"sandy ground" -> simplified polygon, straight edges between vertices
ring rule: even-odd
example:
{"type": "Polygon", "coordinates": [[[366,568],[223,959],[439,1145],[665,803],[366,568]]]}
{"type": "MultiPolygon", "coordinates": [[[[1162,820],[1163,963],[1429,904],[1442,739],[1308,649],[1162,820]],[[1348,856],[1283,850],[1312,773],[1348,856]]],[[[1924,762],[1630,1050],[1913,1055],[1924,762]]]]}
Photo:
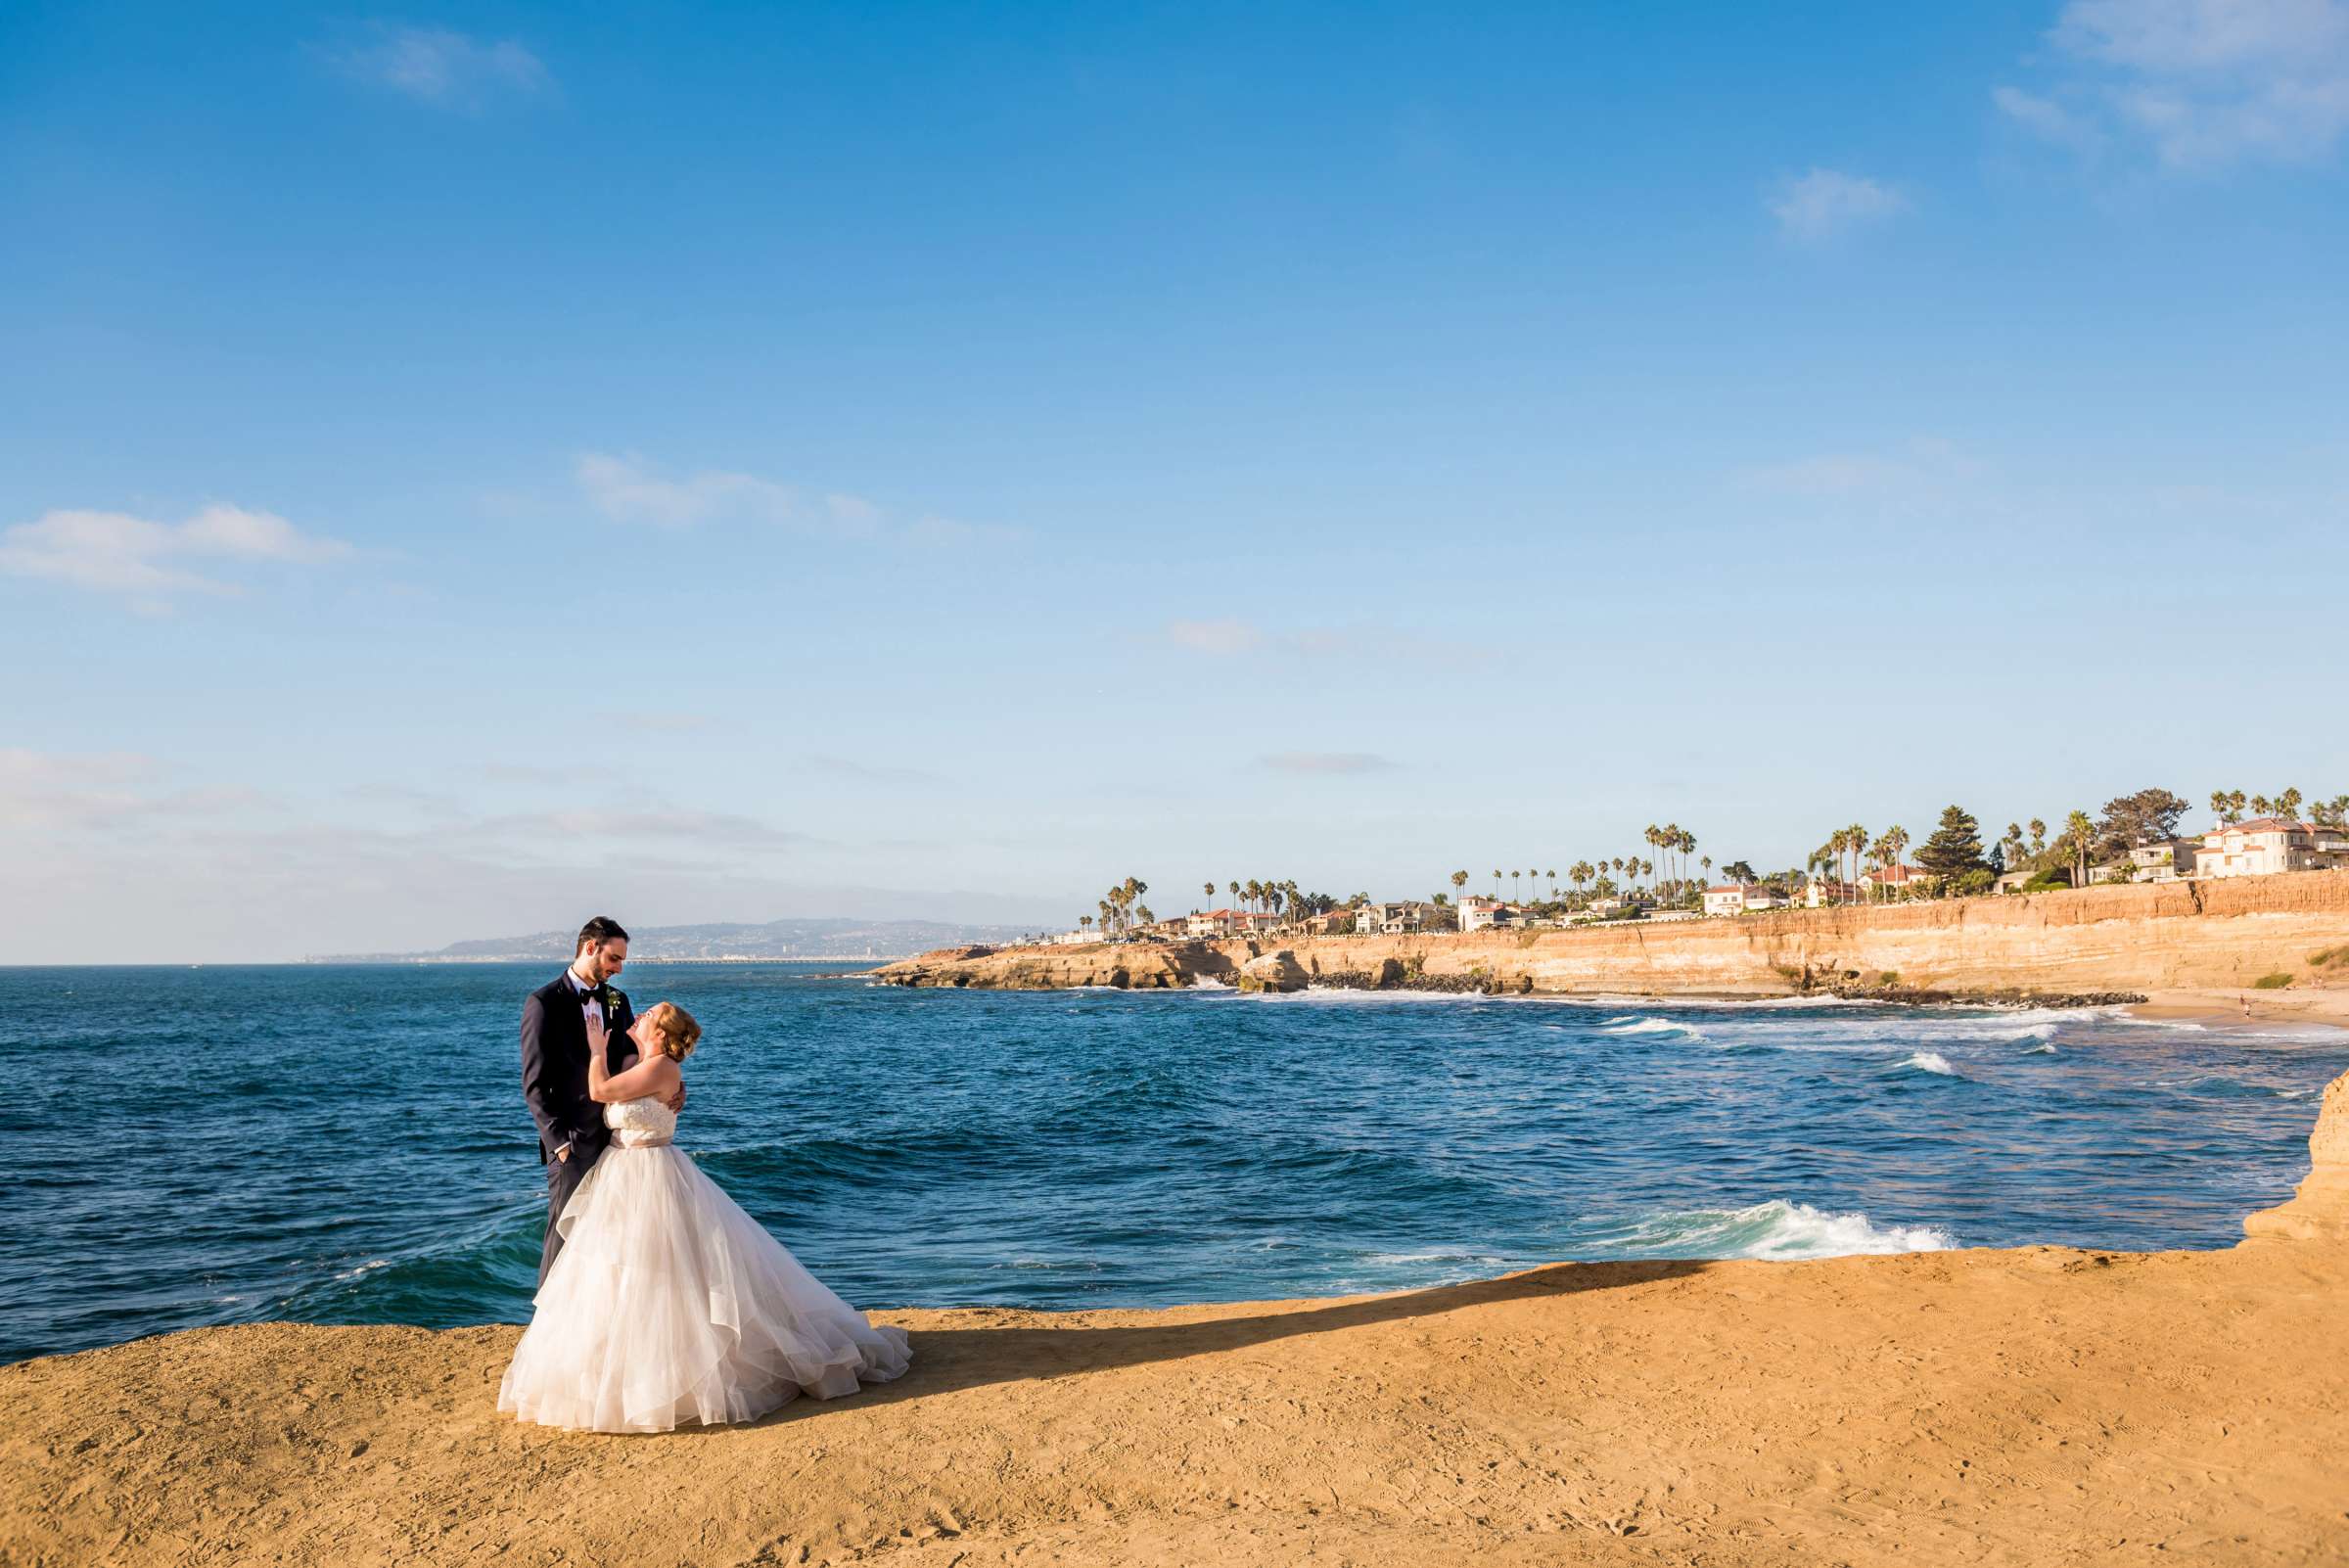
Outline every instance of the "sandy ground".
{"type": "Polygon", "coordinates": [[[1066,1314],[977,1311],[885,1314],[914,1331],[917,1366],[904,1381],[835,1404],[799,1403],[755,1427],[621,1439],[518,1428],[491,1407],[516,1329],[325,1328],[276,1324],[202,1330],[0,1369],[0,1562],[11,1564],[2342,1564],[2349,1544],[2349,1243],[2266,1240],[2218,1254],[2088,1254],[2049,1248],[1821,1262],[1560,1266],[1477,1284],[1369,1299],[1066,1314]]]}
{"type": "Polygon", "coordinates": [[[2137,1015],[2154,1018],[2242,1020],[2247,1004],[2251,1019],[2321,1024],[2349,1028],[2349,978],[2338,985],[2315,987],[2306,984],[2282,991],[2162,990],[2146,992],[2147,1002],[2130,1007],[2137,1015]]]}

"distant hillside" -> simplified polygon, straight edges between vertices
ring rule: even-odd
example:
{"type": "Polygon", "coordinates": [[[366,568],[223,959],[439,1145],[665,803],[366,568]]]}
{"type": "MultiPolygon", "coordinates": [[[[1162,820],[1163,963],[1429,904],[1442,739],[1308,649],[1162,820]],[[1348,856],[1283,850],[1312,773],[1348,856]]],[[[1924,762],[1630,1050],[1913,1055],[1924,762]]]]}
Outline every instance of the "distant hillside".
{"type": "MultiPolygon", "coordinates": [[[[762,924],[723,923],[631,929],[630,959],[756,959],[898,957],[944,945],[1014,941],[1031,928],[924,921],[880,921],[831,918],[779,920],[762,924]]],[[[323,955],[311,962],[475,962],[512,960],[569,960],[576,932],[558,930],[523,936],[463,941],[434,951],[323,955]]]]}

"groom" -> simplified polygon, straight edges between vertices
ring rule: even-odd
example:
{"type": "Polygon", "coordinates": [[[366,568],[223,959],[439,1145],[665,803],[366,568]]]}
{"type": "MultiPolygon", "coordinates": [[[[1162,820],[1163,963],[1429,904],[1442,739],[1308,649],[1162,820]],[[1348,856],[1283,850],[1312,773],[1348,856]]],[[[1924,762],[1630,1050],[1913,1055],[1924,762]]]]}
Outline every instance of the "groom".
{"type": "MultiPolygon", "coordinates": [[[[616,921],[600,915],[588,921],[576,939],[573,963],[563,974],[531,993],[525,1004],[521,1028],[523,1091],[539,1132],[539,1154],[545,1169],[550,1203],[537,1280],[542,1285],[563,1243],[556,1224],[567,1203],[610,1140],[602,1110],[588,1092],[588,1018],[599,1013],[607,1031],[607,1069],[617,1073],[631,1048],[626,1032],[634,1020],[628,997],[610,983],[624,967],[629,937],[616,921]]],[[[681,1086],[670,1109],[682,1110],[684,1096],[681,1086]]]]}

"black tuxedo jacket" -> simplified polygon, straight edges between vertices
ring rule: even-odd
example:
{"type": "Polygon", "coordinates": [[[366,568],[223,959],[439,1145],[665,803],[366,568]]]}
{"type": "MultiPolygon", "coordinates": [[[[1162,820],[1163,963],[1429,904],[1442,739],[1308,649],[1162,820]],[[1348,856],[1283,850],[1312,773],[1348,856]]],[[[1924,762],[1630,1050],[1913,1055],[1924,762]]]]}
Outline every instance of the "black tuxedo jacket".
{"type": "MultiPolygon", "coordinates": [[[[590,1098],[588,1088],[588,1040],[580,1000],[566,972],[528,997],[521,1022],[522,1080],[524,1096],[539,1131],[539,1158],[549,1162],[567,1141],[573,1145],[572,1162],[582,1166],[598,1155],[610,1140],[601,1106],[590,1098]]],[[[616,1073],[632,1047],[624,1034],[634,1020],[627,995],[608,987],[606,1067],[616,1073]]]]}

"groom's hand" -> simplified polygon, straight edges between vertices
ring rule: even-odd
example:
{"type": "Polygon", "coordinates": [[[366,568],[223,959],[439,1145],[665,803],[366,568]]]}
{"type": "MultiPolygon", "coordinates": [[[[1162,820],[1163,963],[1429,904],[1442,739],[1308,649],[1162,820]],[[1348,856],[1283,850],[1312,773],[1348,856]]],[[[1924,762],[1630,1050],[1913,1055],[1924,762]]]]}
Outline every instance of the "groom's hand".
{"type": "Polygon", "coordinates": [[[680,1083],[674,1094],[665,1102],[673,1113],[681,1113],[686,1101],[686,1089],[684,1084],[680,1083]]]}

